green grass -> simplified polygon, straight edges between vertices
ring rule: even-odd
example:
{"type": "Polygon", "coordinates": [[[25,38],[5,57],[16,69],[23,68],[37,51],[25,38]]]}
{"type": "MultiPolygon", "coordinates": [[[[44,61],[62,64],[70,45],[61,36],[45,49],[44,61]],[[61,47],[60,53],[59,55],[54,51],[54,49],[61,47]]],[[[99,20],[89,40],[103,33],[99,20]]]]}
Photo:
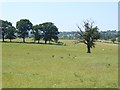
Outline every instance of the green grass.
{"type": "Polygon", "coordinates": [[[0,43],[0,89],[2,89],[2,43],[0,43]]]}
{"type": "Polygon", "coordinates": [[[63,40],[61,41],[67,44],[67,46],[49,45],[39,44],[34,44],[14,43],[3,43],[2,46],[2,63],[3,73],[2,82],[3,88],[10,88],[8,87],[17,88],[15,87],[24,88],[113,88],[118,87],[118,45],[116,44],[104,43],[97,42],[96,44],[96,48],[92,48],[92,53],[90,54],[86,53],[86,46],[82,43],[78,44],[74,44],[74,40],[63,40]]]}

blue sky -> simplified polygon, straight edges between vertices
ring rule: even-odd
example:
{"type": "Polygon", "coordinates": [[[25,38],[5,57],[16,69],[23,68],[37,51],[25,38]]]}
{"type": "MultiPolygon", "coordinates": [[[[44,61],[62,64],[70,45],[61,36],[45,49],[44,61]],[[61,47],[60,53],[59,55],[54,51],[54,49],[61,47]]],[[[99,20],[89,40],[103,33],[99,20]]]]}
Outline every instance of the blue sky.
{"type": "Polygon", "coordinates": [[[78,30],[76,26],[76,24],[80,25],[82,28],[82,24],[84,20],[88,19],[93,20],[100,30],[104,31],[107,30],[118,30],[118,3],[116,2],[42,2],[44,3],[40,2],[5,2],[7,3],[2,3],[2,14],[0,17],[1,19],[6,20],[7,20],[13,23],[14,26],[16,26],[16,22],[20,20],[21,19],[28,19],[34,24],[32,25],[39,24],[45,22],[53,22],[59,29],[59,31],[76,31],[78,30]]]}

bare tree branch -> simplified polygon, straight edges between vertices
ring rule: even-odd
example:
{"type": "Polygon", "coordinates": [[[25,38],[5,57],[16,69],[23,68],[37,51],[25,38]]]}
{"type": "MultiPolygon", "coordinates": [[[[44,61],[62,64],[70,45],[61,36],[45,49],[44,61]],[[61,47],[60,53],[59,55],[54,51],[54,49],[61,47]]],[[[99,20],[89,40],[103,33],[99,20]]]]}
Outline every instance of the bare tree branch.
{"type": "Polygon", "coordinates": [[[80,27],[76,24],[81,33],[84,34],[80,27]]]}

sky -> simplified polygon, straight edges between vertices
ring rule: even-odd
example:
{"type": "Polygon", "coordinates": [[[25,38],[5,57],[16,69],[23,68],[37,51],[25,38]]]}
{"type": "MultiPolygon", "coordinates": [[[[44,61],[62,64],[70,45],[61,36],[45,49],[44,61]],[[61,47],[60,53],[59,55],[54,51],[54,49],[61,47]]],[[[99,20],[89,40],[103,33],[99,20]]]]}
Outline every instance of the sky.
{"type": "Polygon", "coordinates": [[[12,22],[13,26],[16,26],[16,22],[20,20],[21,19],[28,19],[34,24],[32,25],[40,24],[44,22],[52,22],[58,27],[59,31],[78,31],[78,29],[76,25],[77,23],[82,29],[83,23],[83,21],[87,20],[94,21],[95,24],[93,25],[98,26],[98,27],[100,31],[113,30],[118,30],[118,3],[116,2],[5,2],[0,6],[2,7],[1,12],[0,19],[5,20],[12,22]]]}

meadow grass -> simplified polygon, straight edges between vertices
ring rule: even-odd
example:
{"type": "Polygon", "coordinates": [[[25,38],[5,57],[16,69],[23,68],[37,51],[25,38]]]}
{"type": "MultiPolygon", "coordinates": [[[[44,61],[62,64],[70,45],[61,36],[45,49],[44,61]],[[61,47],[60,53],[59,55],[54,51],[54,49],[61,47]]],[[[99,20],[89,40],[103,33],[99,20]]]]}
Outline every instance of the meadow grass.
{"type": "Polygon", "coordinates": [[[2,89],[2,43],[0,43],[0,89],[2,89]]]}
{"type": "Polygon", "coordinates": [[[97,42],[96,44],[96,48],[92,48],[92,52],[91,54],[85,53],[87,52],[86,47],[83,43],[75,44],[75,40],[62,40],[60,41],[66,43],[66,46],[43,44],[37,44],[17,43],[3,43],[2,46],[2,71],[3,69],[2,76],[2,87],[5,88],[117,88],[118,86],[118,46],[117,44],[105,43],[97,42]]]}

